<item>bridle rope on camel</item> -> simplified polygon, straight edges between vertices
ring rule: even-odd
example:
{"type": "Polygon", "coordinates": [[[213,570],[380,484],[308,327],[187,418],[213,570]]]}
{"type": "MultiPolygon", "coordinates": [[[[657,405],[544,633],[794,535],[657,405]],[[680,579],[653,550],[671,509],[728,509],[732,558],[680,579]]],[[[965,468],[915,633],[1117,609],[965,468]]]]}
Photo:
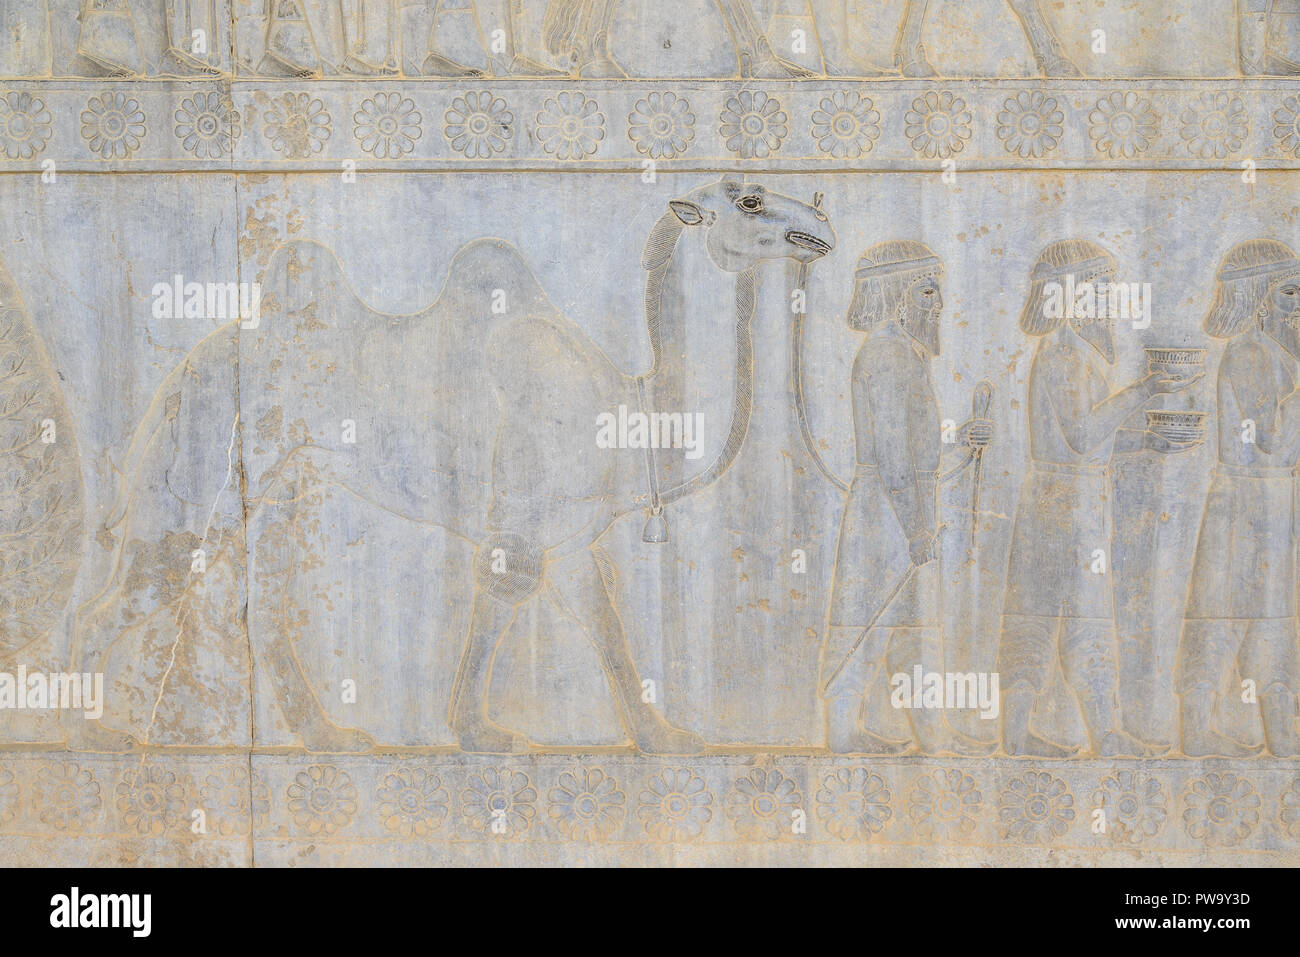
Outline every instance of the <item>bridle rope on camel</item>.
{"type": "MultiPolygon", "coordinates": [[[[706,469],[676,486],[660,490],[657,461],[653,448],[646,444],[646,466],[650,498],[650,511],[642,536],[644,543],[661,543],[668,540],[664,506],[689,495],[716,480],[733,463],[746,439],[752,414],[752,376],[753,364],[751,324],[757,304],[757,266],[750,266],[737,274],[735,297],[736,327],[736,366],[731,418],[726,441],[720,453],[706,469]]],[[[642,263],[647,270],[645,301],[646,322],[652,350],[653,363],[649,372],[637,377],[636,382],[641,413],[646,413],[645,382],[659,372],[662,352],[661,317],[663,288],[676,246],[684,227],[671,211],[660,218],[647,241],[642,263]]]]}

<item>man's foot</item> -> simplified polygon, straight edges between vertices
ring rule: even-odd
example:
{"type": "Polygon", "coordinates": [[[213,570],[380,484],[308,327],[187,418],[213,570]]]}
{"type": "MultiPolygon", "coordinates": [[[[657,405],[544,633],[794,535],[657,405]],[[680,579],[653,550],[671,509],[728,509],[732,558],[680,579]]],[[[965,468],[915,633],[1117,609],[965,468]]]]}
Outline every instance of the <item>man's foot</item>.
{"type": "Polygon", "coordinates": [[[896,75],[898,71],[894,69],[887,69],[868,65],[855,58],[853,61],[843,63],[828,61],[826,65],[826,76],[831,77],[862,78],[872,78],[896,75]]]}
{"type": "Polygon", "coordinates": [[[951,729],[946,737],[934,743],[934,747],[927,746],[922,749],[928,755],[979,757],[987,756],[993,753],[999,745],[997,741],[984,741],[951,729]]]}
{"type": "Polygon", "coordinates": [[[383,76],[396,75],[398,71],[396,67],[391,65],[385,65],[375,66],[365,62],[349,54],[344,60],[341,66],[342,72],[353,75],[364,76],[383,76]]]}
{"type": "Polygon", "coordinates": [[[78,64],[90,64],[81,68],[80,73],[91,76],[100,76],[117,79],[123,79],[143,75],[143,72],[123,65],[109,63],[90,56],[83,56],[78,59],[78,64]]]}
{"type": "Polygon", "coordinates": [[[595,78],[603,78],[626,79],[627,75],[621,66],[610,56],[599,56],[582,64],[577,71],[579,76],[584,79],[595,78]]]}
{"type": "Polygon", "coordinates": [[[1165,741],[1147,741],[1143,740],[1146,750],[1146,756],[1151,757],[1161,757],[1167,755],[1173,748],[1173,743],[1165,741]]]}
{"type": "Polygon", "coordinates": [[[899,755],[916,750],[913,742],[896,740],[882,737],[859,727],[848,729],[828,729],[828,749],[833,753],[844,754],[899,755]]]}
{"type": "Polygon", "coordinates": [[[358,753],[370,751],[375,747],[374,739],[366,733],[358,729],[340,727],[322,719],[304,728],[297,729],[306,750],[315,753],[358,753]]]}
{"type": "Polygon", "coordinates": [[[1263,746],[1249,747],[1223,735],[1207,730],[1201,730],[1191,734],[1183,734],[1182,752],[1189,757],[1249,757],[1259,753],[1263,746]]]}
{"type": "Polygon", "coordinates": [[[1274,76],[1293,76],[1300,72],[1294,63],[1276,57],[1271,54],[1266,54],[1263,66],[1263,75],[1274,76]]]}
{"type": "Polygon", "coordinates": [[[1293,733],[1285,736],[1269,736],[1267,744],[1268,752],[1272,755],[1278,757],[1293,757],[1300,756],[1300,737],[1293,733]]]}
{"type": "MultiPolygon", "coordinates": [[[[550,67],[524,56],[516,55],[505,64],[505,71],[509,76],[526,77],[556,77],[569,75],[567,71],[550,67]]],[[[606,61],[617,72],[602,73],[588,72],[588,67],[584,67],[581,76],[586,77],[607,76],[626,78],[626,74],[617,66],[611,58],[606,61]]]]}
{"type": "Polygon", "coordinates": [[[319,75],[318,70],[304,66],[290,64],[276,56],[267,53],[259,62],[256,72],[262,75],[289,77],[302,79],[315,77],[319,75]]]}
{"type": "Polygon", "coordinates": [[[1049,740],[1030,731],[1023,742],[1019,743],[1003,741],[1003,749],[1007,755],[1018,757],[1065,758],[1073,757],[1078,751],[1078,747],[1069,747],[1049,740]]]}
{"type": "Polygon", "coordinates": [[[673,727],[656,714],[651,718],[642,719],[633,733],[634,740],[638,749],[646,754],[667,755],[692,755],[702,753],[706,747],[704,739],[695,733],[673,727]]]}
{"type": "Polygon", "coordinates": [[[162,58],[158,68],[158,74],[164,76],[188,77],[193,76],[220,76],[223,71],[187,54],[170,51],[162,58]]]}
{"type": "Polygon", "coordinates": [[[463,65],[440,54],[431,52],[424,60],[421,67],[423,75],[450,78],[473,78],[482,77],[485,71],[481,69],[463,65]]]}
{"type": "Polygon", "coordinates": [[[1300,754],[1300,736],[1296,732],[1294,719],[1272,724],[1265,718],[1265,736],[1267,753],[1277,757],[1294,757],[1300,754]],[[1276,724],[1285,724],[1279,728],[1276,724]]]}
{"type": "Polygon", "coordinates": [[[803,79],[816,77],[817,73],[773,55],[767,55],[757,58],[742,53],[740,59],[741,77],[745,79],[803,79]]]}
{"type": "Polygon", "coordinates": [[[1132,735],[1117,729],[1105,733],[1096,746],[1097,754],[1104,757],[1154,757],[1154,749],[1145,742],[1132,735]]]}
{"type": "Polygon", "coordinates": [[[453,723],[453,729],[457,735],[461,750],[470,753],[495,754],[515,754],[527,752],[530,748],[530,742],[526,737],[512,732],[483,717],[463,718],[453,723]]]}

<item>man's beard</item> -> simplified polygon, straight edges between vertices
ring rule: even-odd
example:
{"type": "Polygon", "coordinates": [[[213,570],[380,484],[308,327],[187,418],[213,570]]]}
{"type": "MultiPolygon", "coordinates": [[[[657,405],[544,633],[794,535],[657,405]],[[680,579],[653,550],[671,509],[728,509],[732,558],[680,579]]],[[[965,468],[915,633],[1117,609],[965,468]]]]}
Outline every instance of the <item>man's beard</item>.
{"type": "Polygon", "coordinates": [[[1265,332],[1294,359],[1300,361],[1300,311],[1296,311],[1277,320],[1266,320],[1264,324],[1265,332]]]}
{"type": "Polygon", "coordinates": [[[1115,362],[1115,349],[1113,323],[1108,320],[1094,320],[1074,324],[1074,331],[1098,352],[1108,365],[1115,362]]]}
{"type": "Polygon", "coordinates": [[[940,322],[941,308],[935,308],[922,312],[907,309],[899,320],[900,324],[910,337],[921,346],[930,357],[937,357],[940,353],[940,322]]]}

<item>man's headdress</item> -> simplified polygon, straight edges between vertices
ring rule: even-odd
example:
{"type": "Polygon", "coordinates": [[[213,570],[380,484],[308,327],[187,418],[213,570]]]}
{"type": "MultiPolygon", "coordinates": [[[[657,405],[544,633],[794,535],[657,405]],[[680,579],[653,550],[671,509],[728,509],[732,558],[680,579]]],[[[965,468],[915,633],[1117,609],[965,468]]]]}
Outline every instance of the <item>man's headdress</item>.
{"type": "Polygon", "coordinates": [[[1276,240],[1256,239],[1236,244],[1224,257],[1216,277],[1215,298],[1203,322],[1203,328],[1209,335],[1219,338],[1230,338],[1248,330],[1271,289],[1281,280],[1300,275],[1300,260],[1287,245],[1276,240]]]}
{"type": "Polygon", "coordinates": [[[865,251],[858,261],[854,274],[855,286],[848,314],[850,327],[865,329],[879,321],[899,317],[908,291],[917,280],[941,276],[943,272],[942,262],[925,244],[911,240],[893,240],[874,245],[865,251]]]}
{"type": "Polygon", "coordinates": [[[1094,282],[1101,277],[1115,272],[1116,264],[1110,253],[1098,244],[1084,239],[1068,239],[1051,243],[1042,250],[1030,273],[1030,289],[1019,319],[1020,329],[1027,334],[1038,336],[1051,332],[1065,323],[1068,310],[1056,307],[1064,305],[1062,298],[1067,290],[1076,289],[1082,284],[1094,282]]]}

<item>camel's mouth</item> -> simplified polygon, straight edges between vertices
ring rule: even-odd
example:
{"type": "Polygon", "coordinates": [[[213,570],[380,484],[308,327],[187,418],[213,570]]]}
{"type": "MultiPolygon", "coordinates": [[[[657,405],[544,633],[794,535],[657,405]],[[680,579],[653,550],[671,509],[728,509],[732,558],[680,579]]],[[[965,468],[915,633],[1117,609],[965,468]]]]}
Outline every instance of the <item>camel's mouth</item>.
{"type": "Polygon", "coordinates": [[[793,244],[814,253],[818,258],[830,252],[832,248],[831,243],[811,234],[796,230],[786,232],[786,239],[793,244]]]}

